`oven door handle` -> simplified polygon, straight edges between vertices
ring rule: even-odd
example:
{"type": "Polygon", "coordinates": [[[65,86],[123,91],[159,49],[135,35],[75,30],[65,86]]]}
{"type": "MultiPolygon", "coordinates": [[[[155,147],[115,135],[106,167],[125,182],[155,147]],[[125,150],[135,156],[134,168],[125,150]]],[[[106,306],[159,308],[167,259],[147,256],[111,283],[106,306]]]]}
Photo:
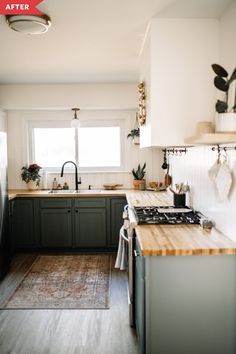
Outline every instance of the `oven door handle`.
{"type": "Polygon", "coordinates": [[[125,235],[123,231],[121,234],[121,236],[124,240],[124,241],[128,243],[129,241],[129,240],[125,235]]]}
{"type": "Polygon", "coordinates": [[[140,255],[140,253],[135,250],[134,249],[134,253],[135,257],[139,257],[140,255]]]}

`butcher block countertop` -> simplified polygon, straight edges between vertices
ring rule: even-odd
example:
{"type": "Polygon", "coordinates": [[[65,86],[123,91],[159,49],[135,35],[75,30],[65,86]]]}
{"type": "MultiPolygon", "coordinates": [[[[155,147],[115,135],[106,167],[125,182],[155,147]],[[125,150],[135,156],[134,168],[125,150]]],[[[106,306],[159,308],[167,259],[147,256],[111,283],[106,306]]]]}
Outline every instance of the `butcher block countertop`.
{"type": "Polygon", "coordinates": [[[125,197],[127,192],[127,190],[102,190],[102,189],[98,191],[96,190],[82,190],[81,189],[79,193],[66,193],[64,190],[61,194],[60,192],[56,193],[49,193],[49,190],[40,190],[36,191],[22,190],[9,190],[8,192],[9,200],[11,200],[17,197],[23,198],[28,197],[34,197],[43,198],[47,197],[51,198],[51,197],[55,198],[62,197],[109,197],[120,196],[125,197]]]}
{"type": "MultiPolygon", "coordinates": [[[[209,231],[204,230],[201,226],[197,225],[139,225],[135,227],[136,235],[140,245],[143,256],[181,256],[204,255],[236,254],[236,243],[214,228],[209,231]]],[[[129,191],[126,196],[130,207],[139,206],[145,206],[172,205],[172,195],[167,192],[145,192],[139,193],[129,191]]]]}

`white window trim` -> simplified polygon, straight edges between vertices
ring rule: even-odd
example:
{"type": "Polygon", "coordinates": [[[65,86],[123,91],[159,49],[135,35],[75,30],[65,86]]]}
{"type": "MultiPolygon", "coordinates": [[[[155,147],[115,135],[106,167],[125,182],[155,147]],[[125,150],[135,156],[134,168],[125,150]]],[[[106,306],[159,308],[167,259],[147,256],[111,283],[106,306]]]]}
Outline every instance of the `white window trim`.
{"type": "MultiPolygon", "coordinates": [[[[79,130],[77,135],[75,130],[75,153],[76,159],[75,163],[78,165],[79,171],[83,173],[112,172],[124,172],[126,164],[125,157],[126,157],[125,148],[126,147],[125,140],[125,119],[116,119],[112,119],[96,120],[80,120],[80,127],[109,127],[116,126],[120,127],[120,166],[100,167],[80,167],[78,159],[78,149],[79,130]]],[[[34,128],[70,128],[70,122],[61,120],[46,120],[42,121],[30,120],[28,122],[29,149],[29,157],[30,163],[35,162],[34,136],[33,131],[34,128]]],[[[46,172],[53,173],[58,173],[61,171],[61,167],[43,167],[46,172]]],[[[66,168],[66,173],[73,173],[74,169],[69,164],[66,168]]]]}

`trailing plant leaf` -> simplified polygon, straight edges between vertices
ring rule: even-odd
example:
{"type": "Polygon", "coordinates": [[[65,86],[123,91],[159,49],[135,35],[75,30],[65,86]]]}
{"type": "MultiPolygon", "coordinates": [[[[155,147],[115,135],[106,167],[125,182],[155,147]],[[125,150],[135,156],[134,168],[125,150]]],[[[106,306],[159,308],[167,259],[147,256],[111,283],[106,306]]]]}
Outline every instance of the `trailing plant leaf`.
{"type": "Polygon", "coordinates": [[[227,92],[229,88],[229,84],[221,77],[220,76],[216,76],[214,80],[214,84],[216,87],[217,88],[222,91],[227,92]]]}
{"type": "Polygon", "coordinates": [[[220,113],[224,113],[226,112],[228,108],[228,104],[227,103],[223,101],[217,100],[215,107],[217,112],[220,113]]]}
{"type": "Polygon", "coordinates": [[[226,77],[228,76],[228,72],[221,66],[217,64],[212,64],[212,68],[216,75],[222,77],[226,77]]]}
{"type": "Polygon", "coordinates": [[[128,133],[127,138],[130,138],[130,136],[133,140],[135,136],[139,137],[140,135],[140,129],[139,128],[131,130],[129,134],[128,133]]]}

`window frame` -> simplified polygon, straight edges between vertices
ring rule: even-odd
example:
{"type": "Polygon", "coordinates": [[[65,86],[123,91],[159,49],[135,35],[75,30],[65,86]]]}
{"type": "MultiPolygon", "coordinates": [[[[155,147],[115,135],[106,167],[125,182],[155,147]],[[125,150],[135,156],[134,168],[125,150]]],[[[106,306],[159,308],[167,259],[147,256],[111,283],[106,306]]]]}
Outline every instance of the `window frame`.
{"type": "MultiPolygon", "coordinates": [[[[126,156],[125,151],[125,119],[116,119],[112,118],[110,119],[98,119],[80,120],[80,127],[120,127],[120,166],[111,166],[107,167],[102,166],[98,167],[80,167],[79,164],[79,128],[73,128],[75,133],[75,155],[76,163],[78,167],[80,172],[92,172],[123,172],[126,165],[125,156],[126,156]]],[[[35,162],[35,153],[34,130],[36,128],[70,128],[70,121],[66,120],[28,120],[29,140],[29,159],[31,162],[35,162]]],[[[42,166],[45,172],[54,173],[59,173],[61,169],[61,166],[55,167],[46,167],[42,166]]],[[[74,172],[73,166],[68,165],[66,169],[67,173],[74,172]]]]}

